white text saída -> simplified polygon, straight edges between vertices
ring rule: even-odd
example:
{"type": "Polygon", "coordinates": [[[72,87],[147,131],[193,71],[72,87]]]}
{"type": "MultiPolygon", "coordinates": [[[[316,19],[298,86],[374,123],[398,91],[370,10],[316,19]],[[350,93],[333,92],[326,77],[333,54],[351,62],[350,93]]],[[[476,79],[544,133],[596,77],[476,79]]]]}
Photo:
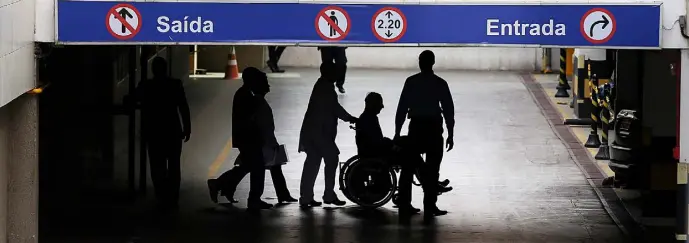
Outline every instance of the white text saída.
{"type": "Polygon", "coordinates": [[[173,33],[213,33],[213,22],[209,20],[204,20],[200,17],[190,20],[188,16],[186,16],[181,20],[172,20],[166,16],[160,16],[157,20],[158,25],[157,30],[162,33],[172,32],[173,33]]]}

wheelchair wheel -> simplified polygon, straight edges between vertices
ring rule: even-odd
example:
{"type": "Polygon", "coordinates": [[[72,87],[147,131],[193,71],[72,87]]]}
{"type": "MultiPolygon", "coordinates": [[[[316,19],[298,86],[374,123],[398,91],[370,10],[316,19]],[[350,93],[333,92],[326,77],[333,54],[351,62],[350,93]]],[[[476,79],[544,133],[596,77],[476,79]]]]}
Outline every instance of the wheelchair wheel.
{"type": "Polygon", "coordinates": [[[386,204],[392,199],[397,189],[397,177],[393,170],[383,160],[371,159],[358,159],[351,162],[344,171],[342,180],[345,186],[343,191],[346,197],[353,202],[365,208],[376,208],[386,204]]]}
{"type": "Polygon", "coordinates": [[[355,155],[340,165],[339,182],[339,187],[345,197],[349,200],[353,202],[355,202],[353,198],[349,193],[349,191],[347,188],[346,175],[351,168],[352,163],[353,164],[359,160],[359,156],[355,155]]]}

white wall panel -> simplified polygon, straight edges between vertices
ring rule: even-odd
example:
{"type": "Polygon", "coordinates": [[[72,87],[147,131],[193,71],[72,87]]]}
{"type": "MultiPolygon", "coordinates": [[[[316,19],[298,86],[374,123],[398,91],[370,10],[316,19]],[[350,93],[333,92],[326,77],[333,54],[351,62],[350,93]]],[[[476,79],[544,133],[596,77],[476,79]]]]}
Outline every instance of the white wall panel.
{"type": "Polygon", "coordinates": [[[34,78],[34,44],[35,0],[0,0],[0,108],[22,94],[34,87],[35,83],[34,78]]]}
{"type": "Polygon", "coordinates": [[[37,42],[55,42],[55,20],[56,8],[55,4],[56,0],[35,0],[35,19],[36,23],[35,40],[37,42]]]}

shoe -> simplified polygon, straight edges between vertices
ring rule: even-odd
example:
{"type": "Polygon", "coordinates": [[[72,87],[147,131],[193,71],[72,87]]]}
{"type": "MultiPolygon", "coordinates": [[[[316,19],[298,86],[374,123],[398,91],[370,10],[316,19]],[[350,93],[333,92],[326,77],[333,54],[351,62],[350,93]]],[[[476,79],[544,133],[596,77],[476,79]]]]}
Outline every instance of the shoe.
{"type": "Polygon", "coordinates": [[[273,72],[276,72],[277,68],[275,66],[272,61],[271,62],[270,60],[266,62],[267,65],[271,71],[271,72],[275,73],[273,72]]]}
{"type": "Polygon", "coordinates": [[[239,200],[234,198],[230,196],[225,196],[225,197],[227,200],[228,201],[233,204],[235,203],[239,203],[239,200]]]}
{"type": "Polygon", "coordinates": [[[410,205],[406,205],[408,206],[402,206],[398,207],[399,212],[402,214],[418,214],[421,210],[410,205]]]}
{"type": "Polygon", "coordinates": [[[445,193],[450,191],[453,190],[453,187],[439,187],[437,190],[439,194],[445,193]]]}
{"type": "Polygon", "coordinates": [[[340,86],[338,87],[337,87],[339,92],[344,94],[345,93],[345,89],[341,86],[340,86]]]}
{"type": "Polygon", "coordinates": [[[282,69],[278,66],[277,65],[277,64],[275,64],[275,71],[273,72],[278,73],[283,73],[286,71],[282,69]]]}
{"type": "Polygon", "coordinates": [[[442,187],[447,187],[449,185],[450,181],[447,179],[444,180],[439,182],[439,185],[442,187]]]}
{"type": "Polygon", "coordinates": [[[290,196],[282,198],[278,198],[278,203],[289,203],[298,202],[298,200],[290,196]]]}
{"type": "Polygon", "coordinates": [[[338,206],[343,206],[347,203],[344,201],[342,201],[336,198],[333,200],[328,201],[324,200],[325,205],[326,204],[329,204],[330,206],[330,204],[338,206]]]}
{"type": "Polygon", "coordinates": [[[303,204],[305,203],[300,203],[300,207],[302,208],[306,208],[319,207],[323,204],[322,203],[314,200],[313,201],[303,204]]]}
{"type": "Polygon", "coordinates": [[[424,216],[427,217],[433,217],[445,215],[449,212],[448,211],[437,209],[439,208],[433,208],[435,209],[425,210],[424,212],[424,216]]]}
{"type": "Polygon", "coordinates": [[[273,207],[273,205],[263,201],[257,201],[259,202],[249,204],[248,207],[250,209],[269,209],[273,207]]]}
{"type": "Polygon", "coordinates": [[[219,186],[217,185],[218,183],[216,179],[208,179],[207,182],[208,187],[211,200],[215,203],[218,203],[219,186]]]}

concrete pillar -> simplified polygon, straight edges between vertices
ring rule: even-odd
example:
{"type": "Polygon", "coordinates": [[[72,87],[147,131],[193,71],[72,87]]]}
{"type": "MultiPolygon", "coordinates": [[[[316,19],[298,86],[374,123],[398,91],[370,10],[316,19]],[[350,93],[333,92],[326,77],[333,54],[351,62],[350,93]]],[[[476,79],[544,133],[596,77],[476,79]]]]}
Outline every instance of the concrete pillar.
{"type": "MultiPolygon", "coordinates": [[[[679,116],[679,160],[677,172],[678,196],[677,224],[676,235],[677,242],[689,242],[687,238],[687,233],[689,233],[689,218],[688,214],[689,206],[689,188],[687,184],[689,161],[689,99],[680,99],[679,116]]],[[[680,79],[680,97],[685,96],[689,93],[689,50],[681,50],[680,79]]]]}
{"type": "Polygon", "coordinates": [[[0,109],[0,243],[38,242],[38,116],[37,97],[29,95],[24,95],[19,97],[0,109]]]}
{"type": "Polygon", "coordinates": [[[599,79],[599,84],[605,83],[610,79],[608,69],[609,68],[606,64],[606,49],[575,49],[573,55],[572,61],[573,71],[574,74],[571,81],[572,93],[572,109],[574,107],[575,115],[580,118],[586,118],[590,117],[591,110],[590,93],[590,88],[588,82],[588,67],[590,62],[591,72],[592,74],[596,74],[599,79]]]}

